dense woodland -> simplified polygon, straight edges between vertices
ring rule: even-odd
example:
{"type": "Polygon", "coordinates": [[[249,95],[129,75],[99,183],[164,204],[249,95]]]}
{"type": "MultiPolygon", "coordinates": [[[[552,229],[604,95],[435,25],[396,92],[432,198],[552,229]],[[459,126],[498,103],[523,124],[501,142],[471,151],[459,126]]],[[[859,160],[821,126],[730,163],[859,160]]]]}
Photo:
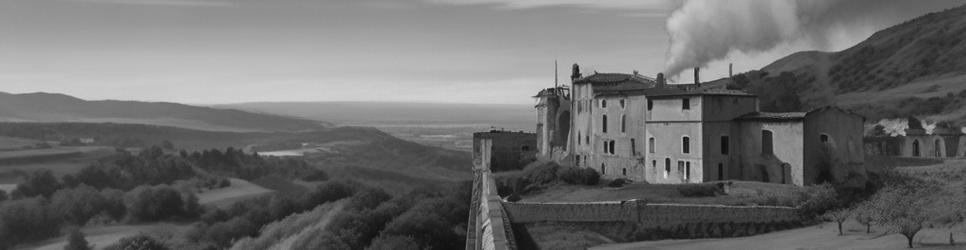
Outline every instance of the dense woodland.
{"type": "Polygon", "coordinates": [[[300,249],[388,249],[393,246],[411,246],[415,249],[456,249],[463,243],[470,188],[468,184],[452,188],[424,188],[394,197],[384,190],[349,180],[329,181],[326,173],[297,158],[264,157],[234,149],[174,152],[171,144],[147,148],[134,155],[123,151],[85,167],[79,172],[58,178],[48,169],[25,174],[23,182],[10,194],[0,191],[0,249],[8,249],[17,245],[69,234],[69,240],[79,247],[86,244],[77,227],[133,223],[170,222],[194,222],[188,233],[172,236],[142,235],[126,238],[108,249],[125,249],[131,245],[149,245],[158,247],[146,249],[221,249],[230,247],[237,239],[257,237],[262,227],[296,213],[309,211],[321,205],[348,198],[348,204],[334,220],[333,225],[296,242],[300,249]],[[227,176],[250,180],[267,177],[321,184],[304,192],[285,192],[238,202],[227,208],[206,207],[199,205],[196,193],[203,190],[221,188],[230,185],[227,176]]]}

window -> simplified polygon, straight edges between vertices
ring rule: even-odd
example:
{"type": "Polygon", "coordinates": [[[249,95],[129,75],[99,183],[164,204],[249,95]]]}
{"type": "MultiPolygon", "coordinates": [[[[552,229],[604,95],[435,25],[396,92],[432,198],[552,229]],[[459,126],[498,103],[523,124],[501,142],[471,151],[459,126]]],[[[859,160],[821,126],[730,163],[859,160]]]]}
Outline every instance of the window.
{"type": "Polygon", "coordinates": [[[601,102],[601,108],[605,108],[607,107],[607,103],[606,100],[602,99],[601,102]]]}
{"type": "Polygon", "coordinates": [[[601,175],[605,175],[606,174],[605,169],[605,164],[603,163],[601,163],[601,175]]]}
{"type": "Polygon", "coordinates": [[[690,179],[691,166],[690,162],[685,162],[685,179],[690,179]]]}
{"type": "Polygon", "coordinates": [[[615,141],[611,141],[609,142],[610,150],[610,154],[615,154],[615,141]]]}
{"type": "Polygon", "coordinates": [[[626,168],[622,168],[622,175],[625,176],[627,175],[627,172],[626,168]]]}
{"type": "Polygon", "coordinates": [[[630,143],[631,154],[632,156],[636,156],[638,155],[636,151],[636,143],[634,138],[631,138],[630,143]]]}
{"type": "Polygon", "coordinates": [[[607,115],[603,115],[602,118],[602,133],[607,133],[607,115]]]}
{"type": "Polygon", "coordinates": [[[626,132],[626,115],[622,115],[621,118],[621,131],[622,133],[626,132]]]}
{"type": "Polygon", "coordinates": [[[577,141],[578,145],[581,145],[581,140],[578,138],[581,138],[581,133],[582,132],[578,131],[577,141]]]}
{"type": "Polygon", "coordinates": [[[648,151],[651,153],[655,153],[655,138],[651,137],[650,139],[649,137],[648,147],[648,151]]]}
{"type": "MultiPolygon", "coordinates": [[[[589,144],[589,135],[585,135],[585,144],[589,144]]],[[[579,138],[578,139],[579,141],[579,138]]]]}
{"type": "Polygon", "coordinates": [[[690,99],[688,98],[683,98],[682,101],[682,110],[690,110],[690,99]]]}
{"type": "Polygon", "coordinates": [[[729,154],[730,138],[727,136],[721,136],[720,142],[721,144],[720,146],[722,155],[727,155],[729,154]]]}
{"type": "Polygon", "coordinates": [[[690,141],[689,137],[686,136],[682,138],[682,153],[685,154],[689,154],[690,152],[690,141]]]}
{"type": "Polygon", "coordinates": [[[576,155],[575,158],[575,165],[580,166],[580,155],[576,155]]]}
{"type": "Polygon", "coordinates": [[[821,134],[820,137],[820,141],[823,143],[828,143],[829,141],[829,136],[826,134],[821,134]]]}
{"type": "Polygon", "coordinates": [[[619,102],[621,108],[624,109],[625,107],[625,100],[623,99],[622,98],[619,102]]]}
{"type": "Polygon", "coordinates": [[[666,158],[665,161],[665,165],[664,178],[668,178],[669,173],[671,169],[671,160],[668,158],[666,158]]]}
{"type": "Polygon", "coordinates": [[[656,169],[656,164],[657,164],[656,160],[652,160],[652,169],[656,169]]]}
{"type": "Polygon", "coordinates": [[[773,154],[773,135],[772,131],[766,130],[762,130],[761,140],[762,154],[773,154]]]}
{"type": "Polygon", "coordinates": [[[608,147],[609,149],[608,143],[607,141],[603,141],[603,151],[604,153],[608,153],[608,147]]]}
{"type": "Polygon", "coordinates": [[[649,111],[653,109],[653,101],[651,100],[647,100],[647,110],[649,111]]]}
{"type": "Polygon", "coordinates": [[[918,140],[914,140],[912,145],[913,151],[912,153],[914,157],[919,157],[920,155],[920,147],[919,142],[918,140]]]}
{"type": "Polygon", "coordinates": [[[530,147],[525,145],[521,147],[521,151],[527,152],[525,151],[530,151],[530,147]]]}
{"type": "Polygon", "coordinates": [[[577,109],[578,113],[582,113],[583,102],[577,102],[577,109]]]}

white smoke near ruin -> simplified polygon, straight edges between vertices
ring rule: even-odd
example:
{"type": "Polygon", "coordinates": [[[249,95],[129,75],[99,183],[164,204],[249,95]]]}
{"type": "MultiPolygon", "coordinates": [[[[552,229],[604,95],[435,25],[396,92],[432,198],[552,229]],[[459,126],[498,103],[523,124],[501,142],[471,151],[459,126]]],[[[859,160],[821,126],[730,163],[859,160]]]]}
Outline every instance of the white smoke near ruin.
{"type": "Polygon", "coordinates": [[[791,46],[803,50],[838,50],[847,48],[865,39],[875,31],[925,13],[960,4],[935,1],[871,0],[687,0],[670,15],[665,24],[671,40],[665,70],[666,75],[673,77],[692,67],[706,67],[709,63],[726,58],[733,54],[752,55],[768,52],[774,48],[791,46]]]}
{"type": "Polygon", "coordinates": [[[885,133],[891,136],[906,136],[906,131],[909,127],[907,119],[896,118],[898,119],[884,119],[880,120],[877,124],[883,126],[885,133]]]}

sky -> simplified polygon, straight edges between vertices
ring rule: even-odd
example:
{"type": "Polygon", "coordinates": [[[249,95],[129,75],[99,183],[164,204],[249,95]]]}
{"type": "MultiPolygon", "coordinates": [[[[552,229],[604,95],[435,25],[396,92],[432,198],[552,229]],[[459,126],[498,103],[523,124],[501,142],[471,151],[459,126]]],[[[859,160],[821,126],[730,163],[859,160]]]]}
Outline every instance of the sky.
{"type": "MultiPolygon", "coordinates": [[[[651,77],[664,70],[669,43],[665,19],[683,3],[678,0],[243,0],[0,0],[0,91],[12,93],[45,92],[62,93],[93,100],[104,99],[158,101],[205,104],[269,101],[379,101],[526,104],[539,89],[554,86],[554,60],[559,64],[560,83],[568,85],[571,65],[578,62],[585,74],[593,71],[630,73],[635,70],[651,77]]],[[[809,48],[792,44],[770,52],[732,54],[737,73],[755,69],[796,50],[809,48]]],[[[719,61],[702,70],[703,80],[727,75],[727,64],[719,61]]],[[[849,34],[835,49],[843,49],[871,34],[872,28],[865,33],[849,34]]],[[[926,10],[918,9],[905,13],[912,17],[926,10]]]]}

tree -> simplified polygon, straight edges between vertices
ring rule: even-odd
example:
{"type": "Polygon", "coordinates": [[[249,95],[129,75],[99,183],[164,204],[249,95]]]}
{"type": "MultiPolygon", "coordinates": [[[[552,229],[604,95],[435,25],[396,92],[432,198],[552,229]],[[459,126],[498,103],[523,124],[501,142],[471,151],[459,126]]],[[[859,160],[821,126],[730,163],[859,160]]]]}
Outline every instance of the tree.
{"type": "Polygon", "coordinates": [[[117,243],[113,245],[107,247],[104,249],[113,250],[169,250],[169,248],[161,242],[147,235],[143,234],[139,234],[134,236],[123,238],[117,243]]]}
{"type": "Polygon", "coordinates": [[[50,197],[55,192],[63,186],[54,175],[53,172],[47,169],[40,169],[30,174],[24,182],[18,185],[16,190],[14,190],[13,195],[15,198],[30,197],[41,195],[45,197],[50,197]]]}
{"type": "Polygon", "coordinates": [[[922,229],[925,222],[935,217],[932,209],[922,209],[928,207],[937,198],[937,194],[941,193],[941,188],[938,184],[932,183],[913,182],[904,184],[887,186],[879,190],[873,197],[871,201],[880,213],[881,223],[888,227],[890,231],[901,234],[907,238],[908,247],[913,248],[913,240],[916,234],[922,229]]]}
{"type": "Polygon", "coordinates": [[[852,216],[852,211],[845,209],[840,209],[832,211],[826,213],[825,216],[826,219],[836,222],[838,227],[839,235],[844,235],[844,230],[843,232],[842,224],[852,216]]]}
{"type": "Polygon", "coordinates": [[[64,248],[64,250],[89,250],[93,248],[85,238],[85,236],[78,228],[74,227],[69,230],[68,240],[68,244],[64,248]]]}
{"type": "Polygon", "coordinates": [[[856,220],[858,222],[866,227],[866,234],[871,233],[871,225],[876,222],[878,215],[877,211],[876,211],[875,207],[867,203],[863,203],[853,209],[853,213],[856,220]]]}

